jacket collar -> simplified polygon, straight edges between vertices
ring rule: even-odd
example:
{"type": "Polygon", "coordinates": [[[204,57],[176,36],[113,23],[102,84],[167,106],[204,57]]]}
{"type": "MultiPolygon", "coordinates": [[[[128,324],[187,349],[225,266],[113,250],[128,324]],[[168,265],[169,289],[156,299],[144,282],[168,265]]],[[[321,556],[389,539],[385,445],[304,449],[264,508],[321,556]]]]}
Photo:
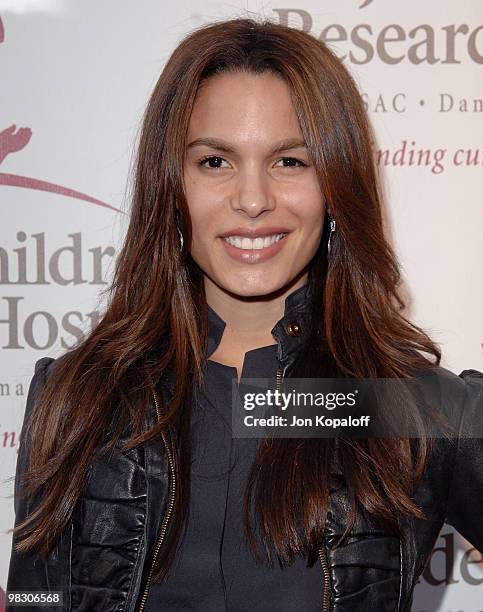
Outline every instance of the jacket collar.
{"type": "MultiPolygon", "coordinates": [[[[309,285],[306,281],[304,285],[293,291],[285,298],[284,315],[275,325],[271,331],[278,343],[278,357],[280,364],[284,371],[294,361],[296,353],[301,347],[309,333],[309,319],[310,311],[309,306],[310,294],[309,285]]],[[[226,324],[224,320],[208,304],[208,336],[207,347],[205,351],[205,358],[212,354],[220,343],[226,324]]]]}
{"type": "MultiPolygon", "coordinates": [[[[288,369],[294,364],[296,356],[310,333],[310,285],[306,284],[290,293],[285,300],[284,315],[272,328],[271,333],[277,341],[277,357],[282,373],[282,377],[286,375],[288,369]]],[[[208,314],[208,337],[204,355],[205,360],[214,352],[221,340],[226,324],[224,320],[207,304],[208,314]]],[[[172,396],[174,392],[174,380],[172,376],[163,376],[161,385],[164,401],[169,401],[165,398],[172,396]]],[[[156,419],[153,406],[152,425],[156,419]]]]}

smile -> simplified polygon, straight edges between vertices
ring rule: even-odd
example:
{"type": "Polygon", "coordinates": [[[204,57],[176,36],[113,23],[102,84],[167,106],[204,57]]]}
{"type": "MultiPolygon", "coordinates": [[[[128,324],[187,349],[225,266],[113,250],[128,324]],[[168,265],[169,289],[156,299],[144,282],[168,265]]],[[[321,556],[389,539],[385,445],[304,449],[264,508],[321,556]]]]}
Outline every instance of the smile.
{"type": "Polygon", "coordinates": [[[247,250],[260,250],[271,246],[286,236],[285,232],[279,234],[263,237],[258,237],[254,239],[240,236],[233,236],[225,237],[223,240],[235,248],[247,250]]]}

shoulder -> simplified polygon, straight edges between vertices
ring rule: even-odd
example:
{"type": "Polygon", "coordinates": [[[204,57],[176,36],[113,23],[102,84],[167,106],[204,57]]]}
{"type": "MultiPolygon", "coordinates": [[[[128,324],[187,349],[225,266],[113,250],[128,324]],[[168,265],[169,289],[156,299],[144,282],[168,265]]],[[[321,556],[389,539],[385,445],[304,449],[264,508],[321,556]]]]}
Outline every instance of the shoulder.
{"type": "Polygon", "coordinates": [[[56,359],[51,357],[42,357],[36,361],[34,368],[34,375],[45,376],[47,372],[53,363],[55,363],[56,359]]]}
{"type": "Polygon", "coordinates": [[[473,369],[464,370],[458,374],[448,369],[441,366],[436,366],[424,371],[420,376],[424,383],[425,387],[432,393],[436,394],[442,405],[450,408],[467,400],[468,396],[476,398],[480,396],[483,391],[483,372],[473,369]]]}
{"type": "Polygon", "coordinates": [[[46,356],[42,357],[35,362],[34,369],[34,378],[38,378],[46,380],[52,375],[55,370],[61,366],[67,359],[68,353],[65,353],[56,358],[46,356]]]}
{"type": "Polygon", "coordinates": [[[460,421],[460,437],[479,438],[483,438],[483,372],[473,369],[468,369],[463,371],[459,374],[459,378],[464,381],[465,389],[465,394],[464,403],[462,411],[462,417],[460,421]]]}
{"type": "Polygon", "coordinates": [[[42,357],[35,362],[33,376],[30,381],[29,396],[33,393],[38,391],[38,390],[45,385],[45,383],[51,374],[54,368],[57,361],[55,358],[49,357],[42,357]]]}
{"type": "Polygon", "coordinates": [[[456,452],[453,458],[451,475],[448,479],[449,483],[449,490],[447,499],[446,522],[454,527],[477,549],[483,553],[483,529],[481,519],[481,508],[483,504],[483,372],[473,369],[469,369],[461,372],[458,377],[463,384],[464,391],[458,428],[458,435],[456,452]]]}
{"type": "Polygon", "coordinates": [[[475,421],[473,425],[476,431],[483,418],[483,372],[475,369],[465,369],[458,374],[444,367],[436,366],[427,370],[418,377],[423,381],[423,386],[426,397],[430,399],[433,406],[437,407],[452,423],[461,429],[466,421],[474,417],[475,421]]]}
{"type": "Polygon", "coordinates": [[[46,383],[60,363],[62,362],[63,356],[56,358],[44,356],[36,361],[34,367],[33,375],[30,380],[24,415],[24,421],[28,419],[30,414],[32,413],[39,397],[46,383]]]}
{"type": "Polygon", "coordinates": [[[29,408],[34,398],[44,386],[49,374],[49,370],[55,362],[55,359],[50,357],[43,357],[35,362],[34,371],[33,375],[30,381],[30,383],[27,401],[27,409],[29,408]]]}

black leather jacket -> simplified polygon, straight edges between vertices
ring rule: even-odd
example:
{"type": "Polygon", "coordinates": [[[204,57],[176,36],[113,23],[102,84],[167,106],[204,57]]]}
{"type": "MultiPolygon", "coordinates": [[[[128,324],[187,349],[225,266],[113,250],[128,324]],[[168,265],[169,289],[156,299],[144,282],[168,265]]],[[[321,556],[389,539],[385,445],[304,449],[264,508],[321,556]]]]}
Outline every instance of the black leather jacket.
{"type": "MultiPolygon", "coordinates": [[[[321,612],[410,610],[414,586],[425,566],[444,522],[451,524],[479,550],[483,552],[483,439],[471,437],[473,429],[483,418],[483,373],[467,369],[458,376],[443,368],[436,368],[435,389],[439,406],[461,433],[456,446],[438,439],[438,450],[427,469],[415,497],[428,520],[411,519],[403,522],[404,537],[399,539],[372,523],[367,516],[359,515],[349,539],[339,549],[333,547],[344,527],[343,522],[350,504],[335,470],[330,484],[329,511],[324,545],[321,550],[321,584],[326,595],[321,602],[321,612]]],[[[64,591],[63,607],[43,607],[44,610],[64,610],[113,612],[142,610],[149,586],[150,567],[147,558],[154,546],[161,546],[166,528],[175,511],[172,501],[174,485],[171,455],[174,438],[170,433],[164,436],[163,443],[139,447],[123,454],[118,450],[127,438],[122,438],[112,453],[96,460],[91,467],[85,489],[65,530],[46,561],[12,551],[6,591],[64,591]]],[[[284,377],[289,371],[307,326],[305,305],[298,294],[289,296],[284,316],[272,330],[278,341],[278,357],[284,377]]],[[[37,361],[27,400],[26,415],[34,409],[36,396],[55,360],[46,357],[37,361]]],[[[17,481],[26,464],[22,434],[17,465],[15,503],[16,525],[30,510],[18,496],[17,481]]],[[[160,403],[154,397],[149,409],[149,425],[154,424],[160,403]]],[[[156,393],[161,401],[171,391],[168,381],[156,393]]]]}

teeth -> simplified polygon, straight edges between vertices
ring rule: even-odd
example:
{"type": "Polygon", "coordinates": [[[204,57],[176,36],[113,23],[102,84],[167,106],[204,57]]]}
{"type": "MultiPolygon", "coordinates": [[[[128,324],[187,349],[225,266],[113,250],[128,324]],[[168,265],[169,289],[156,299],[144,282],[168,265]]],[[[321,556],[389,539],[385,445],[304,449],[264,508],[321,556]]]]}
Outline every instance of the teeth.
{"type": "Polygon", "coordinates": [[[259,250],[270,246],[281,239],[281,238],[287,234],[282,233],[280,234],[263,237],[259,237],[252,239],[246,237],[232,236],[226,237],[223,239],[231,245],[241,249],[259,250]]]}

